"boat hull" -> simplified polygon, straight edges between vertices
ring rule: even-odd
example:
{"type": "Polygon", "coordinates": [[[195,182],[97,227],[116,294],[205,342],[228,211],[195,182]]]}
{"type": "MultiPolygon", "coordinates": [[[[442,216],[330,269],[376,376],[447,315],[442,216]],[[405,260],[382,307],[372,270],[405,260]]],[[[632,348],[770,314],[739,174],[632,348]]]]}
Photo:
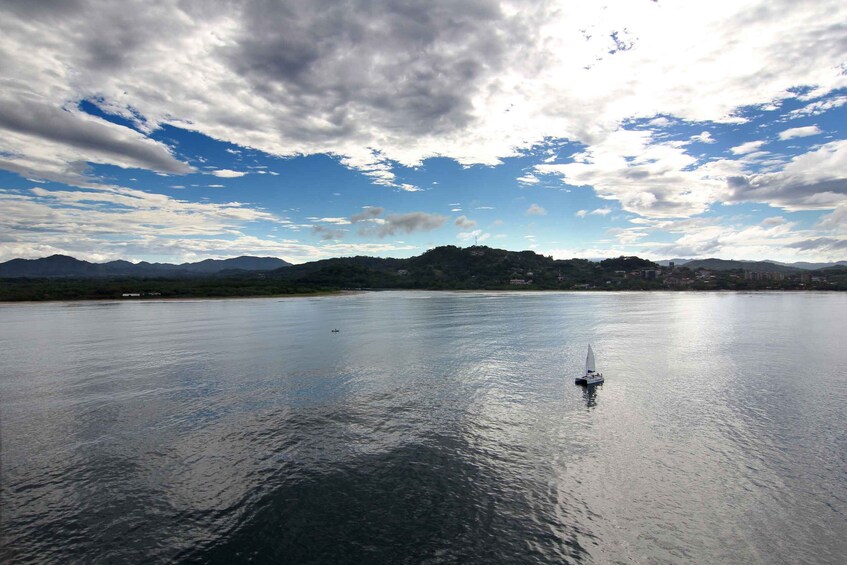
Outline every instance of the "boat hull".
{"type": "Polygon", "coordinates": [[[589,386],[594,385],[601,384],[605,381],[602,377],[598,378],[593,378],[579,377],[575,379],[575,384],[580,385],[589,386]]]}

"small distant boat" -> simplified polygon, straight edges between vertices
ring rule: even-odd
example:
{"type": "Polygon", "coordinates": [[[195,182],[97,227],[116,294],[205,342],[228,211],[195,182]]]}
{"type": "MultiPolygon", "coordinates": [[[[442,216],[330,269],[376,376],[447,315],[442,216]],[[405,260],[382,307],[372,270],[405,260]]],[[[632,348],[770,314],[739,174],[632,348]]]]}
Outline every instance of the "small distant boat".
{"type": "Polygon", "coordinates": [[[596,371],[594,353],[589,343],[586,364],[585,376],[575,378],[575,384],[582,385],[592,385],[601,384],[605,381],[602,373],[596,371]]]}
{"type": "Polygon", "coordinates": [[[337,333],[340,331],[337,329],[332,329],[331,332],[333,333],[337,333]]]}

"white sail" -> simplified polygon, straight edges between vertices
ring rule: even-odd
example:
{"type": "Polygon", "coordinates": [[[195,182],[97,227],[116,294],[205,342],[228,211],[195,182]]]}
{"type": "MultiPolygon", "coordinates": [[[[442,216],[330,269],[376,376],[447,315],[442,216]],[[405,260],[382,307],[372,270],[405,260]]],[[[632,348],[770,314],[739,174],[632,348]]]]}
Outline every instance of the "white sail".
{"type": "Polygon", "coordinates": [[[586,364],[586,373],[595,371],[595,359],[593,351],[589,343],[586,364]]]}

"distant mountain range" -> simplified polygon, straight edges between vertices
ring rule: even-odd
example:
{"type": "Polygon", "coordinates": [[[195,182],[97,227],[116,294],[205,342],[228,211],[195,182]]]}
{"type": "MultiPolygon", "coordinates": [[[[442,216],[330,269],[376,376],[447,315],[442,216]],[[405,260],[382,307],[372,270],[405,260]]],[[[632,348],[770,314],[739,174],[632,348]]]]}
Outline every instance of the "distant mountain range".
{"type": "Polygon", "coordinates": [[[0,264],[0,277],[9,278],[19,278],[23,277],[36,278],[70,277],[87,278],[131,276],[136,277],[171,277],[213,275],[227,272],[248,271],[270,271],[292,265],[280,258],[245,256],[221,260],[209,259],[193,263],[174,264],[141,262],[136,263],[120,260],[103,263],[94,263],[63,255],[54,255],[44,258],[31,260],[25,259],[14,259],[0,264]]]}
{"type": "Polygon", "coordinates": [[[813,263],[807,262],[785,263],[770,261],[746,261],[726,260],[714,258],[709,259],[685,260],[675,260],[675,266],[684,266],[692,270],[703,269],[722,271],[740,269],[753,272],[778,272],[787,274],[800,272],[806,270],[817,270],[838,267],[847,267],[847,261],[842,261],[831,263],[813,263]]]}
{"type": "Polygon", "coordinates": [[[691,260],[671,270],[648,260],[631,256],[604,259],[598,262],[582,259],[559,260],[530,251],[518,252],[481,246],[466,247],[440,246],[410,258],[340,257],[293,265],[276,258],[245,257],[180,264],[113,262],[93,263],[60,255],[34,260],[17,259],[0,264],[0,300],[65,300],[158,297],[162,298],[264,296],[325,292],[343,289],[515,290],[829,290],[847,291],[847,264],[812,271],[765,261],[691,260]],[[769,273],[754,277],[742,275],[741,270],[769,273]],[[711,270],[709,277],[693,271],[711,270]]]}
{"type": "MultiPolygon", "coordinates": [[[[315,279],[327,282],[336,280],[343,270],[345,279],[360,268],[371,273],[361,281],[362,286],[386,281],[371,280],[374,272],[391,273],[392,280],[398,269],[406,269],[420,277],[425,273],[448,271],[455,277],[493,282],[508,276],[534,278],[537,284],[543,278],[551,278],[550,284],[561,275],[583,273],[577,278],[581,283],[592,280],[597,267],[603,272],[646,268],[665,267],[672,261],[677,268],[684,267],[694,270],[705,269],[716,271],[743,270],[757,272],[778,272],[787,274],[838,267],[847,269],[847,260],[831,263],[783,263],[772,261],[741,261],[718,259],[688,259],[678,258],[654,263],[635,257],[606,259],[596,262],[581,260],[555,260],[530,252],[515,252],[484,247],[464,248],[446,246],[433,249],[420,256],[407,259],[364,257],[336,258],[295,265],[278,258],[245,256],[221,260],[209,259],[192,263],[175,264],[142,262],[136,263],[120,260],[103,263],[94,263],[59,254],[37,260],[15,259],[0,264],[0,278],[61,278],[144,277],[193,277],[255,272],[266,272],[271,276],[289,279],[315,279]]],[[[426,276],[434,281],[441,278],[426,276]]]]}
{"type": "Polygon", "coordinates": [[[832,263],[821,263],[803,262],[785,263],[774,261],[768,261],[766,262],[794,267],[805,270],[812,270],[825,269],[835,267],[847,267],[847,261],[840,261],[832,263]]]}
{"type": "Polygon", "coordinates": [[[798,262],[788,263],[770,260],[760,261],[745,261],[725,260],[713,258],[709,259],[693,259],[675,258],[675,259],[655,261],[661,266],[668,267],[671,261],[677,267],[685,266],[691,268],[708,268],[716,270],[746,269],[747,270],[755,271],[761,268],[765,271],[777,272],[780,270],[772,267],[774,265],[779,266],[790,267],[800,270],[816,270],[842,266],[847,266],[847,261],[829,262],[828,263],[798,262]],[[704,262],[712,262],[705,265],[704,262]],[[713,266],[706,266],[709,264],[713,266]]]}

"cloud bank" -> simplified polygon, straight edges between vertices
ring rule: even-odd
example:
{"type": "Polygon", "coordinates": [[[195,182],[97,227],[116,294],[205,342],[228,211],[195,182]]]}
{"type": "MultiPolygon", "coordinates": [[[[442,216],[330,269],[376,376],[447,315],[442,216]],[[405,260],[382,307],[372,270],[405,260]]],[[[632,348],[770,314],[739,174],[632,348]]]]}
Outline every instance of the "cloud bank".
{"type": "MultiPolygon", "coordinates": [[[[537,1],[356,0],[349,2],[254,1],[162,2],[78,0],[71,2],[7,2],[0,6],[0,168],[32,179],[58,181],[82,189],[4,194],[4,202],[32,215],[30,223],[43,227],[46,212],[54,212],[58,226],[99,234],[119,214],[140,238],[195,230],[208,236],[256,221],[276,222],[274,214],[246,205],[219,205],[162,200],[160,209],[144,208],[151,199],[114,186],[95,172],[101,164],[177,175],[195,172],[191,159],[166,138],[168,126],[199,132],[213,139],[283,157],[327,154],[381,186],[416,197],[423,191],[402,172],[433,157],[445,157],[464,165],[497,165],[508,157],[533,156],[514,182],[528,191],[560,182],[563,187],[584,187],[628,213],[657,221],[697,216],[722,203],[761,202],[786,210],[841,211],[847,202],[847,144],[805,121],[846,105],[847,4],[838,1],[748,0],[709,2],[615,0],[601,3],[537,1]],[[745,123],[750,108],[775,109],[789,100],[803,105],[787,114],[785,129],[752,139],[722,139],[710,126],[745,123]],[[567,140],[580,149],[566,158],[532,153],[552,140],[567,140]],[[781,157],[768,152],[785,140],[797,144],[821,134],[820,143],[781,157]],[[684,122],[697,125],[683,140],[672,139],[666,131],[684,122]],[[697,152],[705,145],[723,152],[705,157],[697,152]],[[82,223],[83,212],[97,221],[82,223]]],[[[424,212],[383,216],[383,209],[368,208],[350,218],[381,237],[437,229],[447,218],[424,212]]],[[[247,173],[220,167],[208,173],[226,179],[247,173]]],[[[24,227],[18,222],[12,238],[21,243],[24,227]]],[[[526,214],[539,215],[545,210],[531,207],[526,214]]]]}

